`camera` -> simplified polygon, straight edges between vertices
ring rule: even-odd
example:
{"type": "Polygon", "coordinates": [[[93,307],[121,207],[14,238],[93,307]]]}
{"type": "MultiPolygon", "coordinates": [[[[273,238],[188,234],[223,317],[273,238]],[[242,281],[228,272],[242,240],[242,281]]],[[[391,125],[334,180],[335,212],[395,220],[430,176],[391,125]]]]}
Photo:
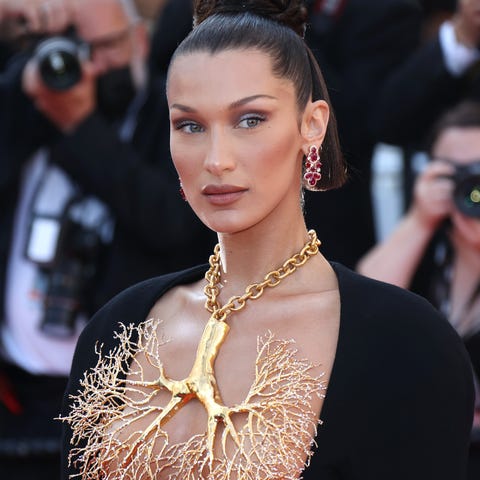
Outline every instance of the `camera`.
{"type": "Polygon", "coordinates": [[[37,61],[40,74],[43,81],[48,88],[61,91],[69,89],[77,83],[82,77],[82,62],[89,58],[89,48],[87,44],[73,37],[65,36],[54,36],[41,41],[36,45],[33,55],[37,61]]]}
{"type": "Polygon", "coordinates": [[[50,165],[33,195],[29,226],[25,241],[23,254],[26,260],[37,266],[38,274],[36,281],[37,298],[43,301],[43,314],[38,327],[46,335],[62,338],[71,337],[77,331],[79,322],[91,308],[91,300],[98,271],[98,266],[107,245],[113,240],[113,219],[108,208],[99,199],[84,194],[70,185],[69,180],[56,166],[50,165]],[[59,190],[66,198],[57,202],[50,202],[50,192],[55,189],[59,190]]]}
{"type": "Polygon", "coordinates": [[[96,263],[98,258],[101,241],[97,233],[74,222],[69,222],[63,241],[64,246],[68,246],[57,259],[55,268],[50,270],[48,277],[48,283],[45,301],[45,312],[39,328],[48,335],[63,338],[69,337],[74,334],[77,316],[85,307],[84,301],[87,290],[96,272],[96,263]]]}
{"type": "Polygon", "coordinates": [[[468,217],[480,218],[480,161],[465,165],[456,165],[455,173],[452,178],[454,182],[454,191],[453,196],[455,204],[458,210],[468,217]]]}

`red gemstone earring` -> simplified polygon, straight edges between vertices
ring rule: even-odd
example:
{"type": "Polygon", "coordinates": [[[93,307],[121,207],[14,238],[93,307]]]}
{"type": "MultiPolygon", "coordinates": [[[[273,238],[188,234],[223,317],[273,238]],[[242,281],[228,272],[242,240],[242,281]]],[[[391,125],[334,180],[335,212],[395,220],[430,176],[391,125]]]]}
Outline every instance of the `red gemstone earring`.
{"type": "Polygon", "coordinates": [[[303,180],[303,184],[306,189],[313,191],[318,191],[317,182],[322,178],[321,170],[322,164],[319,158],[319,152],[316,146],[311,145],[309,149],[309,152],[305,161],[303,180]]]}
{"type": "Polygon", "coordinates": [[[179,180],[179,191],[181,198],[185,201],[187,201],[187,199],[184,192],[182,183],[180,179],[179,180]]]}

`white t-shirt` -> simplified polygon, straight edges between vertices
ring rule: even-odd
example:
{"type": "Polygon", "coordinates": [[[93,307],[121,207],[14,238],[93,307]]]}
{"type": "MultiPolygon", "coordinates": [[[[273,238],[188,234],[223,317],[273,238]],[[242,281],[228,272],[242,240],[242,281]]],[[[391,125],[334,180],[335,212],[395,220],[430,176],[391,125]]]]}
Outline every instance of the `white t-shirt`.
{"type": "MultiPolygon", "coordinates": [[[[44,314],[44,301],[47,284],[46,274],[33,262],[26,258],[25,253],[27,237],[30,233],[31,211],[34,198],[40,208],[50,208],[53,214],[64,206],[74,191],[74,187],[66,174],[60,168],[48,164],[46,152],[40,150],[25,167],[23,174],[18,207],[15,213],[13,239],[6,274],[5,309],[6,318],[1,332],[4,354],[8,360],[33,374],[68,375],[77,339],[80,332],[87,318],[80,316],[77,320],[74,334],[66,338],[58,338],[44,332],[39,328],[44,314]],[[40,196],[36,194],[40,181],[45,185],[40,196]]],[[[48,252],[48,243],[40,235],[36,240],[36,253],[48,252]]],[[[91,196],[89,201],[94,203],[99,216],[106,214],[107,208],[91,196]]],[[[106,232],[105,238],[112,235],[112,223],[105,220],[104,216],[100,220],[106,232]]]]}

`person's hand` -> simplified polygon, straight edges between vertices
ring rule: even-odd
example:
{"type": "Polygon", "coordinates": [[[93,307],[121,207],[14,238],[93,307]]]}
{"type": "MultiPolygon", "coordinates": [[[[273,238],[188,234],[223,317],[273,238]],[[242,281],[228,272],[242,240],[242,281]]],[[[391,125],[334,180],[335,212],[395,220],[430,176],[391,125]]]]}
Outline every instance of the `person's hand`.
{"type": "Polygon", "coordinates": [[[480,0],[459,0],[456,13],[453,18],[453,23],[457,40],[466,46],[476,48],[480,46],[480,0]]]}
{"type": "Polygon", "coordinates": [[[413,202],[410,211],[413,216],[417,218],[421,225],[432,231],[436,229],[440,222],[451,214],[453,207],[452,193],[454,188],[453,181],[448,177],[454,174],[454,166],[439,160],[431,162],[417,179],[414,187],[413,202]]]}
{"type": "Polygon", "coordinates": [[[35,59],[31,59],[27,64],[24,70],[22,79],[24,92],[30,97],[40,112],[56,125],[58,129],[66,133],[71,132],[96,109],[96,79],[91,62],[84,62],[82,65],[83,75],[79,82],[67,90],[63,91],[58,91],[50,89],[43,83],[40,76],[37,63],[35,59]]]}
{"type": "Polygon", "coordinates": [[[7,21],[11,20],[19,22],[24,22],[23,27],[26,33],[57,33],[63,31],[71,22],[71,0],[0,0],[0,21],[7,21]]]}

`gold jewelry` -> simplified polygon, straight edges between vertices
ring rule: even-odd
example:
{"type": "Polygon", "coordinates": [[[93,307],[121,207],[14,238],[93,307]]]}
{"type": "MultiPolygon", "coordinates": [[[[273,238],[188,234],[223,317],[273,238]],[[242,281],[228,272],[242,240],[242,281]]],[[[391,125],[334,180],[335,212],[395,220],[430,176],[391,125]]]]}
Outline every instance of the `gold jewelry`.
{"type": "Polygon", "coordinates": [[[271,332],[258,340],[255,380],[246,398],[240,404],[228,407],[222,401],[214,373],[214,363],[229,329],[225,319],[231,314],[244,308],[247,301],[260,298],[267,287],[274,287],[318,252],[319,242],[313,229],[306,245],[279,268],[267,274],[263,281],[248,286],[242,296],[232,296],[224,306],[219,305],[220,261],[218,244],[210,260],[210,267],[206,274],[206,307],[211,313],[198,346],[194,363],[188,376],[182,380],[173,380],[167,377],[161,360],[160,349],[164,342],[157,337],[158,321],[148,320],[137,326],[131,325],[116,334],[120,346],[102,358],[100,351],[98,364],[81,382],[83,389],[75,398],[69,416],[61,419],[70,423],[73,432],[72,443],[78,446],[70,451],[69,461],[79,467],[81,479],[157,478],[161,471],[166,478],[228,480],[234,478],[239,480],[270,479],[297,479],[311,455],[312,430],[316,431],[317,414],[311,410],[311,396],[323,396],[324,384],[320,376],[312,376],[310,372],[315,366],[307,361],[296,358],[293,341],[275,339],[271,332]],[[206,434],[194,436],[184,443],[169,445],[167,433],[161,428],[194,397],[203,404],[208,416],[206,434]],[[141,355],[158,374],[154,381],[145,378],[141,355]],[[172,395],[166,406],[160,407],[155,401],[158,392],[166,390],[172,395]],[[243,414],[246,418],[244,427],[233,426],[232,415],[243,414]],[[224,428],[217,436],[218,424],[224,428]]]}
{"type": "Polygon", "coordinates": [[[243,309],[247,300],[259,298],[263,293],[265,288],[277,286],[284,278],[295,272],[296,269],[301,266],[312,256],[318,254],[320,242],[314,230],[308,231],[309,240],[299,253],[295,254],[290,258],[277,270],[271,271],[265,276],[263,281],[255,284],[249,285],[246,289],[244,295],[231,297],[226,305],[220,307],[217,298],[219,291],[219,286],[221,281],[220,264],[220,244],[215,245],[214,253],[209,259],[210,267],[205,276],[208,283],[204,290],[204,292],[207,298],[205,304],[206,309],[211,312],[213,317],[220,321],[224,321],[228,315],[236,311],[243,309]]]}

